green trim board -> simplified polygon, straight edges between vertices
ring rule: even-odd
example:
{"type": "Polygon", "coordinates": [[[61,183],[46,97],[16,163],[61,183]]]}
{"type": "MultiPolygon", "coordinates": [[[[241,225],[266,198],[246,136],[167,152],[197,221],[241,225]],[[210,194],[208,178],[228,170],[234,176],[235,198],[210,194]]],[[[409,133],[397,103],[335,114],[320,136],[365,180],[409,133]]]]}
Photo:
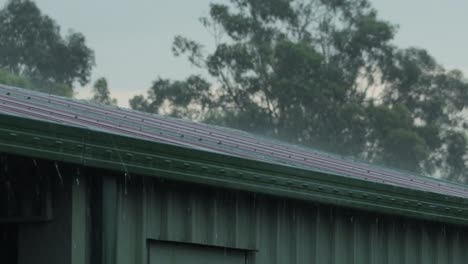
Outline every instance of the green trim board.
{"type": "Polygon", "coordinates": [[[468,199],[389,185],[315,171],[270,163],[161,143],[77,127],[28,119],[23,117],[0,114],[0,152],[71,163],[92,167],[119,171],[123,174],[149,176],[261,193],[347,207],[430,220],[466,225],[468,221],[468,199]]]}

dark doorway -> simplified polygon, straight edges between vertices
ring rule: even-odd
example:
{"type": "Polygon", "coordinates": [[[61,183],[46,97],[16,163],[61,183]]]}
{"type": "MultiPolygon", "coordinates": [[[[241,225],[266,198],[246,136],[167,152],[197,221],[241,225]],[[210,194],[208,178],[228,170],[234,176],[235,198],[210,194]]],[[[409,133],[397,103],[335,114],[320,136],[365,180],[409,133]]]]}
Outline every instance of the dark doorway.
{"type": "Polygon", "coordinates": [[[17,264],[18,240],[17,230],[17,226],[12,224],[0,224],[0,262],[6,264],[17,264]]]}
{"type": "Polygon", "coordinates": [[[194,244],[170,242],[152,241],[148,244],[149,250],[149,256],[148,263],[151,264],[221,264],[219,263],[228,264],[247,264],[247,251],[236,249],[230,249],[218,247],[205,246],[194,244]]]}

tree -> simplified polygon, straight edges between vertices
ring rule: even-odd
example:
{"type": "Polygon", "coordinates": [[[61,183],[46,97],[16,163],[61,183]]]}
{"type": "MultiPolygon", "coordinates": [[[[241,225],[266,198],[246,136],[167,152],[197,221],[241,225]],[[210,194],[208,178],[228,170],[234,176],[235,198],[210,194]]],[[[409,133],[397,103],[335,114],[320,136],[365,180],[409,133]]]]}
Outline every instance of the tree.
{"type": "MultiPolygon", "coordinates": [[[[397,140],[401,143],[392,142],[384,143],[389,140],[388,134],[382,134],[379,141],[393,147],[383,147],[380,151],[385,151],[399,157],[400,160],[414,160],[413,167],[420,167],[424,172],[431,173],[437,172],[452,180],[462,181],[467,179],[466,164],[467,144],[465,131],[467,124],[463,112],[468,102],[468,84],[459,70],[448,71],[438,64],[435,59],[422,49],[410,48],[402,50],[397,50],[392,57],[392,61],[387,68],[383,69],[382,84],[384,88],[382,96],[383,105],[391,109],[397,106],[403,106],[408,110],[405,119],[411,121],[411,129],[406,128],[405,136],[414,140],[401,139],[402,134],[392,141],[397,140]],[[391,149],[400,143],[402,149],[398,152],[391,149]],[[418,150],[404,154],[409,148],[417,148],[418,150]],[[411,157],[407,157],[408,154],[415,154],[411,157]]],[[[382,130],[382,126],[375,126],[377,131],[382,130]]],[[[397,130],[400,126],[394,126],[397,130]]]]}
{"type": "Polygon", "coordinates": [[[35,3],[29,0],[10,0],[0,12],[0,67],[16,75],[25,76],[32,80],[47,85],[52,84],[63,84],[72,88],[75,81],[81,85],[85,85],[89,82],[91,71],[94,64],[94,54],[92,50],[86,46],[85,37],[79,33],[71,33],[65,37],[60,36],[60,28],[53,19],[45,15],[43,15],[35,3]]]}
{"type": "MultiPolygon", "coordinates": [[[[360,153],[363,149],[366,131],[362,116],[364,112],[361,105],[366,95],[356,86],[356,80],[371,62],[377,62],[380,56],[388,51],[388,41],[393,37],[393,26],[377,19],[375,12],[365,1],[345,1],[341,5],[335,1],[313,1],[309,2],[276,0],[252,1],[231,1],[231,5],[223,4],[211,4],[210,17],[202,20],[208,28],[221,30],[229,39],[222,41],[219,33],[215,36],[218,42],[216,49],[212,54],[205,55],[200,44],[179,36],[175,38],[173,51],[177,55],[187,54],[191,64],[206,70],[216,81],[214,92],[199,94],[194,91],[197,87],[186,85],[184,96],[191,95],[198,97],[196,101],[208,102],[209,108],[202,118],[212,122],[269,135],[338,152],[351,153],[360,153]]],[[[167,98],[163,95],[181,88],[180,81],[162,91],[153,86],[151,93],[165,99],[170,106],[175,106],[173,97],[167,98]]],[[[147,105],[153,104],[153,98],[149,96],[147,105]]]]}
{"type": "Polygon", "coordinates": [[[164,114],[178,117],[183,116],[193,119],[197,119],[208,107],[210,94],[210,84],[199,76],[191,76],[183,81],[178,81],[172,82],[168,80],[160,79],[156,80],[148,93],[148,99],[146,99],[142,96],[136,96],[130,100],[130,106],[134,109],[142,111],[164,114]],[[170,108],[164,108],[164,103],[171,102],[170,108]]]}
{"type": "Polygon", "coordinates": [[[73,91],[72,87],[64,84],[39,82],[36,80],[32,80],[24,76],[19,76],[11,73],[5,70],[0,69],[0,84],[10,85],[16,87],[45,92],[52,94],[69,97],[73,97],[73,91]]]}
{"type": "Polygon", "coordinates": [[[175,37],[173,51],[176,56],[186,55],[192,65],[206,71],[212,83],[199,76],[191,76],[181,81],[158,79],[150,89],[147,98],[140,96],[131,99],[131,106],[136,109],[198,119],[202,121],[238,128],[346,155],[352,155],[374,162],[419,172],[459,171],[464,162],[460,159],[466,151],[464,146],[452,151],[450,147],[463,141],[463,136],[455,132],[464,102],[467,85],[462,76],[443,70],[425,51],[414,49],[402,50],[390,44],[395,35],[395,26],[378,18],[377,13],[367,0],[338,0],[334,1],[312,0],[232,0],[226,4],[211,4],[209,17],[200,20],[214,35],[216,49],[208,54],[201,44],[181,36],[175,37]],[[450,152],[463,154],[456,160],[450,152]],[[376,87],[384,91],[373,94],[376,87]],[[409,100],[414,97],[422,101],[409,100]]]}
{"type": "Polygon", "coordinates": [[[12,74],[7,71],[3,70],[0,69],[0,84],[2,84],[14,86],[22,88],[30,88],[31,86],[31,81],[26,78],[18,76],[12,74]]]}
{"type": "Polygon", "coordinates": [[[104,78],[100,78],[94,83],[93,90],[93,96],[91,99],[92,102],[104,104],[109,105],[117,105],[117,99],[111,97],[110,92],[108,88],[108,84],[106,79],[104,78]]]}

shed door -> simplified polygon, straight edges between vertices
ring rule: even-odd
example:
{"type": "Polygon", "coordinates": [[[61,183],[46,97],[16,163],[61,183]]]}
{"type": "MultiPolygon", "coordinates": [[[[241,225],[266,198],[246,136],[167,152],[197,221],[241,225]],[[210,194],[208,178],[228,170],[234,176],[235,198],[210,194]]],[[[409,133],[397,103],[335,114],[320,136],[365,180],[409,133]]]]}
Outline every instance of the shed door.
{"type": "Polygon", "coordinates": [[[239,250],[226,249],[214,247],[200,246],[191,244],[187,244],[167,242],[152,242],[148,244],[149,250],[149,263],[152,264],[246,264],[246,252],[239,250]]]}

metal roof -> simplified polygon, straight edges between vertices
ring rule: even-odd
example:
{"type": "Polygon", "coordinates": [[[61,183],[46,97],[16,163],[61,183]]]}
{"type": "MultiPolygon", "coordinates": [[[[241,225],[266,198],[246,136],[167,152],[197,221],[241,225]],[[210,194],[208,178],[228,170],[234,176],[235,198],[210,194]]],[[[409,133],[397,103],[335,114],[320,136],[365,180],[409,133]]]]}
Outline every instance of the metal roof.
{"type": "Polygon", "coordinates": [[[177,119],[115,107],[95,104],[86,101],[60,97],[4,85],[0,85],[0,114],[19,116],[31,119],[57,123],[120,135],[194,149],[223,154],[315,171],[390,185],[429,192],[458,197],[468,198],[467,186],[447,182],[406,172],[381,167],[302,147],[280,142],[237,130],[203,124],[186,120],[177,119]]]}

